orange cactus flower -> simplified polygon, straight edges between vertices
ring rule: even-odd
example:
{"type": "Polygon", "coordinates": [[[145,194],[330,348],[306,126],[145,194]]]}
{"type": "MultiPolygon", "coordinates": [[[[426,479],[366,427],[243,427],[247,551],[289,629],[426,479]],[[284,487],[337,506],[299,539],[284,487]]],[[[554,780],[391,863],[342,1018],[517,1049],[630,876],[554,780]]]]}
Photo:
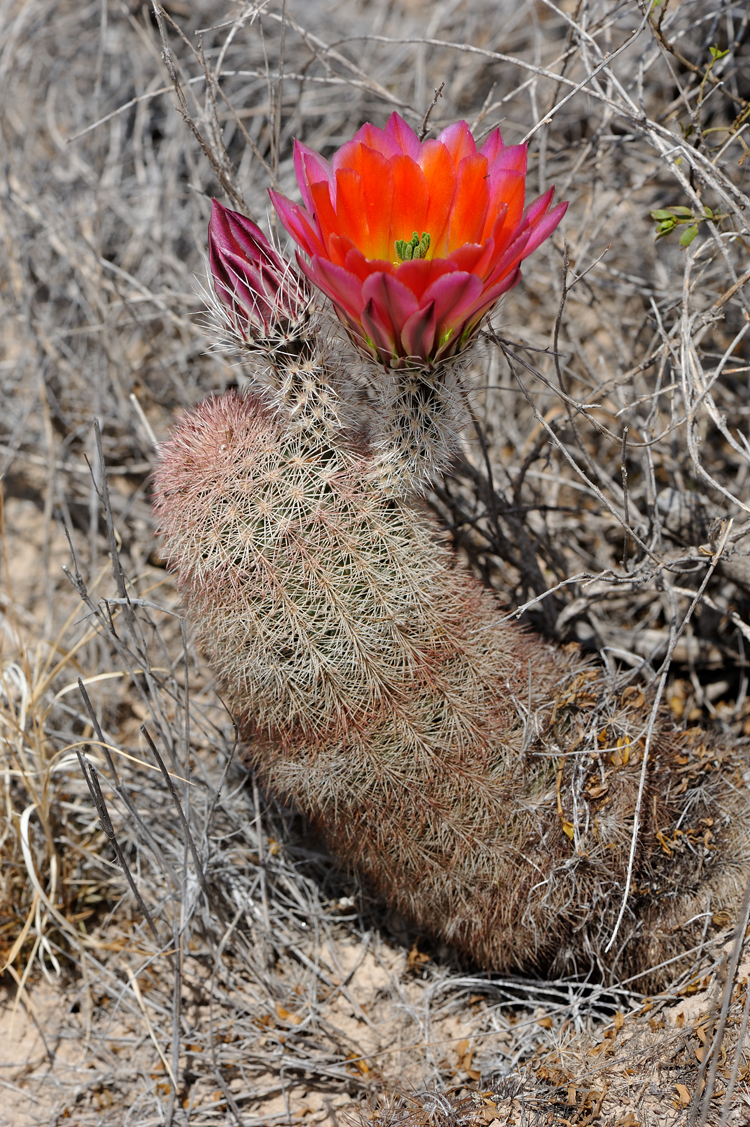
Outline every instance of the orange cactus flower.
{"type": "Polygon", "coordinates": [[[404,120],[394,112],[383,130],[366,123],[333,157],[331,162],[299,142],[295,142],[295,170],[304,205],[300,206],[276,192],[269,193],[282,222],[303,253],[296,256],[305,275],[330,298],[356,344],[388,366],[431,365],[460,351],[474,335],[484,314],[520,279],[520,264],[553,232],[565,213],[567,202],[551,207],[554,188],[524,208],[527,145],[504,146],[499,130],[492,131],[479,150],[465,121],[447,127],[436,140],[421,141],[404,120]]]}

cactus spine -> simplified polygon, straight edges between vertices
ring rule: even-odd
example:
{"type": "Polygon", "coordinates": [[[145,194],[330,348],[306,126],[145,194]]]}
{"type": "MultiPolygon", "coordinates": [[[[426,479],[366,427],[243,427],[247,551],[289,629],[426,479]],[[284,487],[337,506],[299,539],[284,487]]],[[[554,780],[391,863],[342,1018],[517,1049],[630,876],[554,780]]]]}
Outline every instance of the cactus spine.
{"type": "Polygon", "coordinates": [[[155,488],[157,519],[191,619],[247,742],[247,754],[267,787],[308,814],[341,857],[361,870],[399,911],[490,969],[536,968],[623,977],[661,962],[698,941],[708,905],[735,913],[750,864],[745,803],[723,780],[702,734],[659,731],[652,748],[633,896],[616,948],[605,954],[622,895],[648,714],[643,695],[615,697],[602,671],[502,620],[495,599],[458,566],[416,493],[450,451],[457,411],[451,373],[436,369],[383,373],[386,400],[369,446],[345,425],[346,371],[309,318],[305,329],[277,341],[246,342],[245,361],[263,394],[209,399],[186,417],[163,448],[155,488]],[[677,798],[670,783],[677,761],[694,766],[696,789],[677,798]],[[608,692],[606,728],[590,703],[608,692]],[[706,817],[712,817],[716,849],[703,848],[706,817]]]}

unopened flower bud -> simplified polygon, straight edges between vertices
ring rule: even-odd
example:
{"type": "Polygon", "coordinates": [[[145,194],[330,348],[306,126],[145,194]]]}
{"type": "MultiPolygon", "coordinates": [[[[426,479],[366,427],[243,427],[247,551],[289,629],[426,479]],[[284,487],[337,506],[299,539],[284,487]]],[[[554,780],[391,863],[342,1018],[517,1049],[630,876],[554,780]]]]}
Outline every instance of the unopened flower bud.
{"type": "Polygon", "coordinates": [[[311,292],[307,281],[272,245],[258,226],[246,217],[225,207],[213,199],[209,231],[209,258],[216,295],[226,315],[227,326],[246,343],[261,342],[289,339],[304,320],[310,303],[311,292]]]}

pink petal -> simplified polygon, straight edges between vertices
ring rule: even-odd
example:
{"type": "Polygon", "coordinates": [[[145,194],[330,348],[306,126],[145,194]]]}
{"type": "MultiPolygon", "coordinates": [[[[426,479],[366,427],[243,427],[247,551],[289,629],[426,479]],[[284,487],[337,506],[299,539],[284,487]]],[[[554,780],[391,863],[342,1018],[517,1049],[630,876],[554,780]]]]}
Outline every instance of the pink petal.
{"type": "Polygon", "coordinates": [[[396,342],[392,325],[385,322],[376,306],[374,300],[370,299],[362,310],[361,319],[361,324],[373,343],[383,362],[387,364],[390,359],[396,355],[395,346],[396,342]]]}
{"type": "Polygon", "coordinates": [[[457,271],[444,275],[438,279],[426,290],[421,303],[422,307],[434,299],[435,303],[435,314],[438,327],[438,335],[442,338],[445,329],[453,329],[465,319],[467,310],[471,309],[483,291],[482,281],[475,274],[457,271]]]}
{"type": "MultiPolygon", "coordinates": [[[[400,146],[392,137],[383,130],[376,127],[369,123],[365,123],[354,135],[351,142],[359,142],[378,152],[387,159],[401,154],[400,146]]],[[[336,153],[332,161],[336,161],[336,153]]]]}
{"type": "Polygon", "coordinates": [[[216,294],[231,312],[235,323],[244,333],[249,330],[251,319],[257,327],[259,321],[266,332],[274,317],[274,304],[289,266],[279,255],[256,224],[241,214],[230,210],[214,199],[208,234],[209,260],[216,294]]]}
{"type": "Polygon", "coordinates": [[[499,128],[496,128],[488,135],[480,149],[481,154],[485,156],[489,165],[504,149],[504,145],[499,128]]]}
{"type": "Polygon", "coordinates": [[[554,196],[554,186],[535,200],[525,209],[523,218],[528,224],[532,225],[536,222],[538,218],[546,212],[554,196]]]}
{"type": "Polygon", "coordinates": [[[420,302],[426,289],[438,278],[449,272],[453,272],[458,268],[450,259],[438,258],[433,259],[409,260],[399,264],[397,268],[397,274],[398,280],[408,287],[420,302]]]}
{"type": "Polygon", "coordinates": [[[481,302],[471,315],[471,320],[474,325],[498,300],[501,296],[515,286],[521,280],[521,270],[519,265],[515,270],[508,274],[494,285],[485,289],[482,295],[481,302]]]}
{"type": "Polygon", "coordinates": [[[334,304],[334,311],[338,319],[345,327],[355,341],[371,351],[365,339],[365,335],[362,324],[361,314],[354,318],[341,307],[334,304]]]}
{"type": "Polygon", "coordinates": [[[401,333],[401,341],[406,356],[427,360],[433,345],[437,324],[437,320],[435,312],[435,302],[431,301],[425,306],[420,307],[406,321],[401,333]]]}
{"type": "Polygon", "coordinates": [[[298,253],[297,257],[301,268],[308,278],[329,297],[334,304],[341,307],[354,319],[358,319],[363,304],[362,285],[358,278],[344,268],[331,262],[326,258],[315,256],[308,266],[298,253]]]}
{"type": "Polygon", "coordinates": [[[392,262],[385,260],[367,259],[358,248],[354,247],[347,252],[344,265],[349,272],[357,276],[362,283],[372,274],[381,272],[391,274],[395,273],[396,267],[392,262]]]}
{"type": "Polygon", "coordinates": [[[319,154],[295,139],[294,146],[294,164],[297,181],[306,207],[311,214],[315,209],[309,189],[312,183],[325,180],[329,183],[332,198],[335,200],[335,188],[332,169],[328,161],[319,154]]]}
{"type": "Polygon", "coordinates": [[[418,309],[419,304],[411,290],[391,274],[383,273],[371,274],[362,285],[362,299],[366,304],[373,300],[375,309],[384,324],[393,326],[394,336],[399,337],[406,320],[418,309]]]}
{"type": "Polygon", "coordinates": [[[490,178],[502,170],[515,171],[525,175],[527,170],[528,145],[523,145],[507,146],[499,152],[493,161],[488,160],[490,178]]]}
{"type": "Polygon", "coordinates": [[[503,294],[515,286],[521,280],[521,270],[518,266],[514,271],[500,282],[483,293],[481,299],[467,317],[461,332],[460,347],[464,347],[478,327],[482,319],[492,308],[503,294]]]}
{"type": "Polygon", "coordinates": [[[212,214],[209,223],[209,250],[221,253],[242,253],[252,262],[267,262],[283,273],[285,266],[284,261],[257,225],[240,213],[230,210],[214,199],[212,203],[212,214]]]}
{"type": "Polygon", "coordinates": [[[465,121],[459,121],[449,126],[441,132],[437,140],[447,148],[457,169],[462,159],[476,153],[476,146],[468,125],[465,121]]]}
{"type": "Polygon", "coordinates": [[[548,213],[540,218],[532,228],[531,236],[525,248],[523,258],[528,257],[542,242],[548,238],[558,225],[566,212],[569,203],[565,201],[559,204],[548,213]]]}
{"type": "Polygon", "coordinates": [[[418,136],[414,131],[398,113],[394,112],[387,121],[384,132],[395,141],[402,154],[412,157],[415,161],[419,160],[421,146],[418,136]]]}
{"type": "Polygon", "coordinates": [[[308,255],[322,254],[326,253],[322,240],[318,231],[316,221],[304,211],[301,207],[274,190],[268,190],[273,205],[283,225],[289,234],[308,255]]]}
{"type": "Polygon", "coordinates": [[[467,316],[464,324],[461,329],[460,338],[458,342],[458,348],[464,348],[476,331],[485,315],[490,312],[502,295],[513,287],[520,281],[521,275],[520,266],[495,286],[483,293],[481,299],[467,316]]]}
{"type": "Polygon", "coordinates": [[[217,294],[234,316],[235,322],[240,324],[246,332],[250,321],[250,315],[264,323],[267,329],[273,318],[273,308],[272,295],[268,290],[262,278],[255,275],[246,275],[245,280],[240,276],[226,275],[224,281],[214,274],[214,286],[217,294]]]}
{"type": "Polygon", "coordinates": [[[230,305],[236,301],[252,308],[256,306],[270,309],[273,298],[279,287],[279,277],[272,273],[263,267],[257,269],[236,254],[226,253],[219,258],[211,254],[210,261],[215,287],[221,290],[230,305]]]}
{"type": "Polygon", "coordinates": [[[488,289],[502,279],[509,271],[517,266],[524,256],[524,252],[532,231],[528,228],[518,235],[493,266],[490,276],[486,280],[485,285],[488,289]]]}

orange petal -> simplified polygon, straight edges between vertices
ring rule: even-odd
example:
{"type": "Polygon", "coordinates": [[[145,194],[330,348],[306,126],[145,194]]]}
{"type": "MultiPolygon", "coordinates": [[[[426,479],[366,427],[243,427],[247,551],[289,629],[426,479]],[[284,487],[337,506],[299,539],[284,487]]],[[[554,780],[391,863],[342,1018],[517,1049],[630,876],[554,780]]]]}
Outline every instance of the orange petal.
{"type": "Polygon", "coordinates": [[[347,254],[344,264],[347,270],[363,282],[373,273],[385,273],[392,274],[396,273],[396,268],[391,261],[375,259],[369,260],[356,248],[351,248],[347,254]]]}
{"type": "Polygon", "coordinates": [[[471,272],[479,275],[481,271],[477,269],[477,265],[483,257],[486,249],[484,245],[475,243],[468,243],[461,246],[452,252],[449,261],[454,262],[458,270],[465,272],[471,272]]]}
{"type": "Polygon", "coordinates": [[[489,200],[489,191],[486,178],[487,170],[487,162],[484,156],[475,153],[462,159],[459,168],[454,202],[450,217],[450,224],[448,241],[451,251],[466,243],[477,242],[483,229],[489,200]]]}
{"type": "Polygon", "coordinates": [[[345,266],[347,256],[353,246],[352,241],[333,232],[329,237],[327,244],[328,255],[331,261],[339,265],[345,266]]]}
{"type": "Polygon", "coordinates": [[[345,168],[352,168],[360,172],[360,165],[362,142],[355,136],[334,153],[331,163],[334,177],[336,172],[340,169],[345,168]]]}
{"type": "Polygon", "coordinates": [[[409,240],[416,229],[420,237],[423,231],[431,231],[427,223],[429,192],[427,179],[417,163],[407,156],[400,156],[390,160],[393,178],[393,204],[391,216],[389,252],[396,256],[394,244],[397,239],[409,240]]]}
{"type": "Polygon", "coordinates": [[[451,260],[442,258],[405,261],[398,266],[397,271],[398,280],[404,284],[413,292],[417,299],[421,300],[424,290],[444,274],[455,271],[457,267],[451,260]]]}
{"type": "MultiPolygon", "coordinates": [[[[360,169],[362,177],[365,210],[369,229],[369,248],[366,257],[387,259],[392,249],[389,244],[392,208],[394,196],[394,180],[393,161],[386,160],[381,154],[362,144],[360,158],[360,169]]],[[[407,236],[396,236],[410,238],[411,230],[407,236]]]]}
{"type": "Polygon", "coordinates": [[[328,183],[323,180],[310,185],[310,193],[313,203],[315,216],[318,222],[323,241],[327,247],[329,235],[338,230],[338,219],[331,202],[328,183]]]}
{"type": "Polygon", "coordinates": [[[429,202],[424,229],[431,234],[431,242],[430,253],[432,257],[441,257],[447,250],[447,239],[448,219],[455,192],[457,177],[453,161],[446,147],[438,141],[431,140],[423,143],[420,164],[428,185],[429,193],[429,202]]]}
{"type": "Polygon", "coordinates": [[[484,227],[483,236],[487,239],[493,230],[499,214],[502,201],[506,202],[508,206],[507,224],[514,229],[521,220],[525,191],[525,181],[528,145],[504,147],[488,165],[490,201],[484,227]]]}
{"type": "Polygon", "coordinates": [[[491,236],[484,245],[488,252],[487,258],[482,260],[477,271],[486,281],[493,277],[497,264],[517,232],[504,224],[503,214],[497,220],[491,236]]]}
{"type": "Polygon", "coordinates": [[[525,198],[525,175],[509,171],[503,174],[504,182],[500,193],[502,199],[509,205],[505,223],[514,228],[521,222],[525,198]]]}
{"type": "Polygon", "coordinates": [[[508,208],[508,204],[499,191],[493,194],[492,187],[489,188],[489,200],[484,222],[480,237],[480,241],[486,241],[492,234],[498,219],[507,217],[508,208]]]}
{"type": "MultiPolygon", "coordinates": [[[[333,159],[334,172],[355,172],[360,175],[368,233],[358,245],[368,257],[385,257],[388,253],[388,240],[390,228],[390,216],[393,187],[390,163],[380,152],[355,138],[338,150],[333,159]]],[[[335,206],[338,212],[338,196],[335,206]]]]}
{"type": "MultiPolygon", "coordinates": [[[[503,226],[502,243],[507,246],[516,233],[522,218],[525,196],[525,177],[517,171],[502,171],[492,180],[491,197],[493,202],[488,209],[488,217],[493,208],[495,199],[507,203],[507,212],[503,226]]],[[[500,208],[496,218],[500,217],[500,208]]]]}
{"type": "Polygon", "coordinates": [[[369,248],[370,238],[364,201],[363,180],[360,173],[350,168],[339,168],[336,173],[337,194],[336,199],[336,212],[338,233],[351,239],[354,245],[358,247],[370,258],[369,248]]]}

